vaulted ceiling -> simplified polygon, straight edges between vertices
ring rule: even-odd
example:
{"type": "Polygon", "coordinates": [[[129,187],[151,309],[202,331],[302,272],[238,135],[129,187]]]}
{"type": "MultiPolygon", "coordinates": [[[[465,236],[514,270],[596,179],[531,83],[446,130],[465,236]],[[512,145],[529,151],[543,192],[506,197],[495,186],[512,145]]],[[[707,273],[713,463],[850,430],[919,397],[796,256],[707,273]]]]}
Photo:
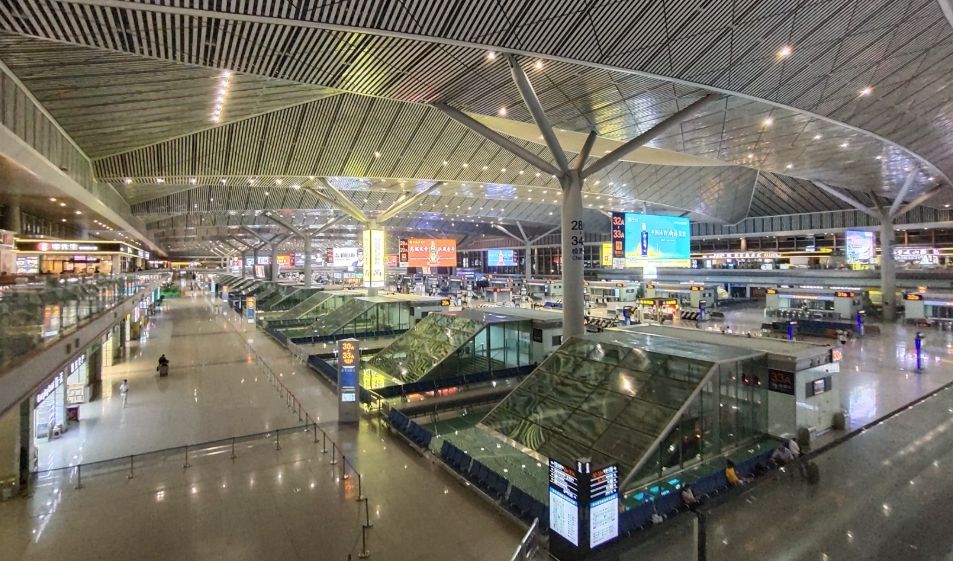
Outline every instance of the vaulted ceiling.
{"type": "MultiPolygon", "coordinates": [[[[693,220],[734,223],[748,216],[844,209],[847,205],[815,186],[815,181],[851,191],[864,203],[896,195],[911,169],[921,170],[906,197],[912,199],[953,176],[953,30],[935,0],[833,0],[825,2],[775,2],[767,0],[510,1],[258,1],[213,3],[181,0],[173,6],[126,0],[11,0],[0,5],[0,59],[90,157],[97,180],[116,186],[160,242],[177,251],[229,235],[237,226],[271,224],[264,211],[282,212],[298,225],[319,227],[339,212],[312,193],[325,191],[318,178],[328,178],[338,193],[370,215],[437,184],[387,224],[389,228],[434,229],[461,235],[490,231],[489,224],[518,221],[539,231],[559,224],[559,183],[429,106],[436,101],[462,109],[544,159],[552,161],[501,55],[515,53],[569,156],[575,156],[589,130],[599,134],[594,160],[712,91],[725,95],[586,182],[587,223],[608,230],[603,211],[640,209],[688,216],[693,220]]],[[[330,232],[345,236],[357,223],[337,222],[330,232]]],[[[945,193],[926,202],[937,206],[951,202],[945,193]]]]}

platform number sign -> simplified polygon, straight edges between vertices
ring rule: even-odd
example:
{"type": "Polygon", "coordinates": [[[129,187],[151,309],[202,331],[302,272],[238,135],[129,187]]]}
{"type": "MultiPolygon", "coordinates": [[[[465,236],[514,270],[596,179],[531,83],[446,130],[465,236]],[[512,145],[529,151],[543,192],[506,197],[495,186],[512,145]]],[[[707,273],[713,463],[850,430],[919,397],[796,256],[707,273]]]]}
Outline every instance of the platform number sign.
{"type": "Polygon", "coordinates": [[[625,259],[625,217],[624,213],[612,213],[611,223],[612,255],[612,259],[625,259]]]}
{"type": "Polygon", "coordinates": [[[338,422],[355,422],[359,421],[360,411],[358,397],[357,377],[361,362],[361,353],[358,339],[346,339],[338,342],[337,357],[338,369],[339,409],[338,422]]]}
{"type": "Polygon", "coordinates": [[[575,261],[582,261],[584,258],[584,246],[585,242],[584,229],[584,225],[582,220],[571,220],[571,233],[570,240],[572,259],[575,261]]]}

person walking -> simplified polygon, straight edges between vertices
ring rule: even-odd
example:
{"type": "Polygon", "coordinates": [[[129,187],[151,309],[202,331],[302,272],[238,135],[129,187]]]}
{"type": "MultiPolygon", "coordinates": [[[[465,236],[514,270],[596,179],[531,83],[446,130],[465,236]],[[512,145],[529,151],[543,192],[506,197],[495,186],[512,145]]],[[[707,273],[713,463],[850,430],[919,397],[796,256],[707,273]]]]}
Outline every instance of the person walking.
{"type": "Polygon", "coordinates": [[[122,400],[122,408],[126,407],[128,392],[129,387],[128,382],[125,378],[119,388],[122,400]]]}

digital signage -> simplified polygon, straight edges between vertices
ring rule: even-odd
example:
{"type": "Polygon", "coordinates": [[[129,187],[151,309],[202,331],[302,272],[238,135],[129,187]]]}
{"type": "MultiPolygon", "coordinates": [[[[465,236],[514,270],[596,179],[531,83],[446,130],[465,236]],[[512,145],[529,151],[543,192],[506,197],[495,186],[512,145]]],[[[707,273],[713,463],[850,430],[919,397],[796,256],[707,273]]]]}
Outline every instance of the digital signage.
{"type": "Polygon", "coordinates": [[[455,267],[457,260],[455,239],[416,239],[412,238],[408,240],[408,267],[455,267]]]}
{"type": "Polygon", "coordinates": [[[874,232],[853,230],[847,230],[845,234],[845,254],[848,264],[873,264],[875,259],[875,249],[874,232]]]}
{"type": "Polygon", "coordinates": [[[618,537],[619,533],[619,517],[618,466],[610,466],[600,470],[592,471],[590,478],[590,486],[589,501],[590,515],[589,519],[590,525],[589,531],[590,547],[594,548],[618,537]]]}
{"type": "Polygon", "coordinates": [[[579,546],[579,484],[577,471],[564,466],[551,458],[550,463],[549,497],[550,515],[550,529],[558,534],[575,546],[579,546]]]}
{"type": "Polygon", "coordinates": [[[626,268],[643,267],[690,267],[690,222],[687,218],[633,213],[613,213],[611,223],[613,266],[617,267],[622,263],[626,268]]]}
{"type": "Polygon", "coordinates": [[[385,252],[384,241],[384,231],[375,229],[365,229],[363,233],[363,246],[364,254],[362,274],[365,286],[374,287],[383,287],[385,278],[384,257],[385,252]]]}
{"type": "Polygon", "coordinates": [[[327,248],[326,255],[328,264],[333,266],[363,268],[364,264],[364,252],[363,248],[357,247],[352,248],[327,248]]]}
{"type": "Polygon", "coordinates": [[[338,422],[358,422],[360,414],[360,407],[357,399],[358,383],[357,375],[361,362],[361,353],[358,339],[346,339],[338,342],[337,350],[338,366],[339,413],[338,422]]]}
{"type": "Polygon", "coordinates": [[[408,249],[409,244],[407,239],[401,238],[399,241],[398,266],[403,267],[408,267],[409,256],[408,249]]]}
{"type": "Polygon", "coordinates": [[[492,249],[487,251],[487,266],[491,267],[514,266],[516,265],[515,260],[515,250],[497,249],[492,249]]]}

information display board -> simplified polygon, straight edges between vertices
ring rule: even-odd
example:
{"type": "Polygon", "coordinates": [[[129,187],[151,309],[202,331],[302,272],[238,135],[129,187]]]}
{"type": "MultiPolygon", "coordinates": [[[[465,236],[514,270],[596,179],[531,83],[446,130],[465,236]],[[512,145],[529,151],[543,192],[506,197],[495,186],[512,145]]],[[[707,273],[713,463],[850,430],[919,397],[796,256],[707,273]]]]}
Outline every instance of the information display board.
{"type": "Polygon", "coordinates": [[[550,510],[550,529],[575,546],[579,546],[579,482],[577,472],[551,459],[550,464],[549,498],[550,510]]]}
{"type": "Polygon", "coordinates": [[[408,267],[409,257],[408,247],[409,247],[408,239],[401,238],[399,241],[398,266],[401,267],[408,267]]]}
{"type": "Polygon", "coordinates": [[[847,230],[845,234],[845,254],[848,264],[873,264],[875,259],[875,251],[874,232],[870,231],[847,230]]]}
{"type": "Polygon", "coordinates": [[[247,323],[251,324],[255,322],[256,304],[256,297],[246,297],[246,305],[247,323]]]}
{"type": "Polygon", "coordinates": [[[618,259],[620,255],[624,255],[624,267],[629,268],[650,266],[661,267],[690,267],[690,222],[687,218],[633,213],[612,213],[611,228],[613,258],[618,259]]]}
{"type": "Polygon", "coordinates": [[[506,249],[491,249],[487,251],[487,266],[490,267],[515,266],[515,251],[506,249]]]}
{"type": "Polygon", "coordinates": [[[357,397],[357,375],[361,362],[361,354],[358,339],[345,339],[338,342],[337,348],[338,368],[338,381],[339,407],[338,422],[358,422],[360,417],[360,409],[357,397]]]}
{"type": "Polygon", "coordinates": [[[594,548],[618,537],[619,533],[619,517],[618,466],[610,466],[603,469],[592,472],[589,486],[590,491],[589,506],[590,510],[589,525],[589,537],[590,547],[594,548]]]}
{"type": "Polygon", "coordinates": [[[365,229],[363,233],[363,253],[364,257],[362,265],[362,270],[364,286],[371,287],[383,287],[385,279],[385,268],[384,264],[385,248],[385,238],[383,230],[373,229],[365,229]]]}

